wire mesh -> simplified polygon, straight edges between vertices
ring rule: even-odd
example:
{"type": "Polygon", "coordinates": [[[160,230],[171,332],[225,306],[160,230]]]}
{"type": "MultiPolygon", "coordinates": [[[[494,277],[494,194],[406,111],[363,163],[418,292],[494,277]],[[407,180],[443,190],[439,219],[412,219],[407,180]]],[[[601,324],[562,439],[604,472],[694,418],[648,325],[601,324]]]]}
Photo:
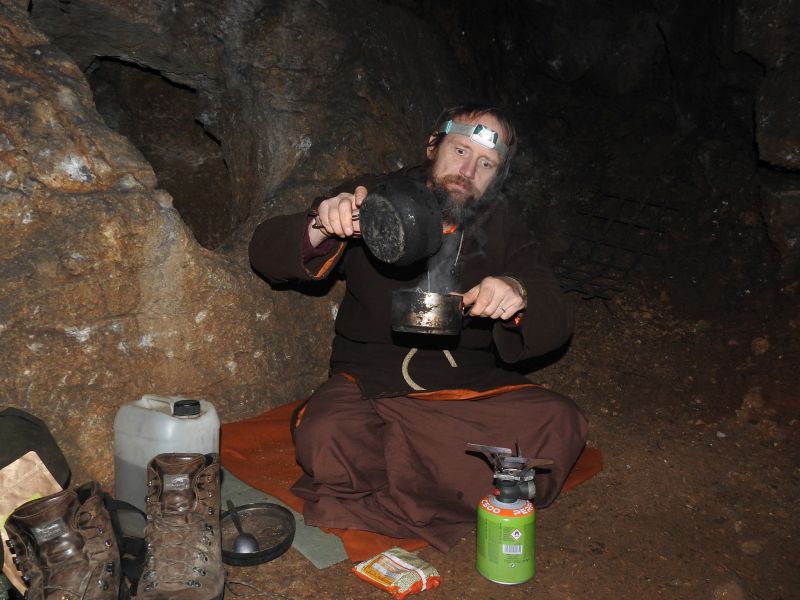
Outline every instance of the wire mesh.
{"type": "Polygon", "coordinates": [[[588,209],[579,209],[576,213],[574,234],[568,248],[554,269],[563,289],[568,292],[578,292],[586,299],[597,298],[610,299],[613,294],[621,292],[632,271],[638,266],[644,256],[656,256],[657,244],[666,233],[664,226],[670,212],[677,210],[666,203],[642,199],[636,199],[613,195],[596,193],[590,198],[588,209]]]}

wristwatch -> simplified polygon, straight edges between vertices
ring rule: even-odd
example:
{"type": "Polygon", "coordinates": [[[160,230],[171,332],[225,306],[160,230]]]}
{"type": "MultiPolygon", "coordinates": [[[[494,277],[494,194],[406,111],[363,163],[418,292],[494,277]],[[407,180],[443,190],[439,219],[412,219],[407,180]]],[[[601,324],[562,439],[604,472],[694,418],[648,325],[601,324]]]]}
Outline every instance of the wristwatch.
{"type": "Polygon", "coordinates": [[[506,274],[502,276],[513,281],[518,285],[518,290],[523,300],[523,310],[527,308],[527,291],[525,285],[517,276],[506,274]]]}

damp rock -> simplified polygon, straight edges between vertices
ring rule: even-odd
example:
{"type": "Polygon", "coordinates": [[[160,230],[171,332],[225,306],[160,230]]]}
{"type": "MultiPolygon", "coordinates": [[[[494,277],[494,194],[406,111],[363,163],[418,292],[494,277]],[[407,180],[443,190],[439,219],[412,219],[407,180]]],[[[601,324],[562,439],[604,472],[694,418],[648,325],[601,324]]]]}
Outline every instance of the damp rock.
{"type": "Polygon", "coordinates": [[[755,540],[748,540],[740,544],[740,548],[743,553],[749,556],[753,556],[758,554],[763,551],[763,543],[759,541],[755,540]]]}
{"type": "Polygon", "coordinates": [[[765,354],[769,350],[770,346],[769,340],[765,337],[755,337],[751,342],[751,351],[754,356],[759,356],[765,354]]]}
{"type": "Polygon", "coordinates": [[[758,415],[764,410],[764,401],[761,387],[756,386],[749,389],[744,396],[740,408],[736,410],[736,416],[741,421],[758,421],[758,415]]]}
{"type": "Polygon", "coordinates": [[[796,281],[800,274],[800,175],[785,173],[764,172],[759,175],[760,194],[763,205],[763,213],[770,241],[778,251],[780,260],[780,276],[786,281],[796,281]]]}
{"type": "Polygon", "coordinates": [[[712,596],[713,600],[746,600],[747,597],[742,588],[739,584],[733,581],[729,581],[719,585],[714,590],[712,596]]]}

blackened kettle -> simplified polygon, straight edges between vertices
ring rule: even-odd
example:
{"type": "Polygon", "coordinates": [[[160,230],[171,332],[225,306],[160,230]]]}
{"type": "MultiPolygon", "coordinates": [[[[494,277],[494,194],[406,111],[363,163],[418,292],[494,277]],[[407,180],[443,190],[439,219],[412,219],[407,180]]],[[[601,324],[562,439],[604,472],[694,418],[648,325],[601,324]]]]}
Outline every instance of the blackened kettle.
{"type": "Polygon", "coordinates": [[[437,199],[423,182],[404,176],[396,176],[379,183],[370,190],[360,209],[359,218],[361,234],[366,245],[375,257],[385,263],[401,266],[408,265],[429,257],[436,253],[442,245],[442,214],[437,199]]]}

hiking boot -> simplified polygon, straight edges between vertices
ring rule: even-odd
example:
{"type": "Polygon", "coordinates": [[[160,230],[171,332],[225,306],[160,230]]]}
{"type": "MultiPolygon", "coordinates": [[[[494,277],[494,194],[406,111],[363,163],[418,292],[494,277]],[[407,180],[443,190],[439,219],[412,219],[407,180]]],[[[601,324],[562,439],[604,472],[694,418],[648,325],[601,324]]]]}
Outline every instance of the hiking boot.
{"type": "Polygon", "coordinates": [[[146,500],[147,525],[145,530],[146,552],[144,570],[138,585],[136,600],[221,600],[224,590],[224,571],[221,555],[219,523],[219,464],[217,454],[162,454],[155,457],[148,466],[148,494],[146,500]]]}
{"type": "Polygon", "coordinates": [[[104,503],[105,496],[98,483],[90,482],[74,490],[67,490],[23,504],[10,515],[5,525],[9,538],[8,545],[14,556],[14,562],[27,586],[26,600],[117,600],[120,593],[120,557],[109,514],[104,503]]]}

